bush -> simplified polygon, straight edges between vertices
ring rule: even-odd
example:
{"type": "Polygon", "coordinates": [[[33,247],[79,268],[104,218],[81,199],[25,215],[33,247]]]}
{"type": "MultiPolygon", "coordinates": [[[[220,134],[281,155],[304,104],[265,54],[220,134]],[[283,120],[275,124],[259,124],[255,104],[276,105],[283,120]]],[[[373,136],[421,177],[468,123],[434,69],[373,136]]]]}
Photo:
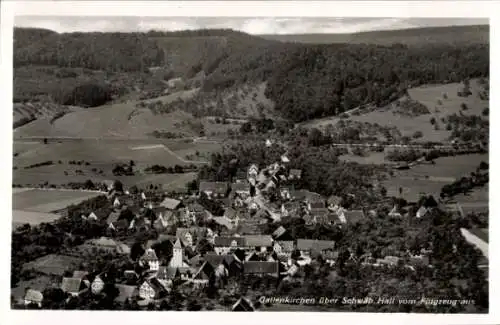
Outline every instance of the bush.
{"type": "Polygon", "coordinates": [[[415,139],[417,139],[422,137],[423,135],[424,134],[420,131],[417,131],[411,136],[415,139]]]}
{"type": "Polygon", "coordinates": [[[433,117],[430,119],[430,123],[433,125],[437,124],[436,123],[436,121],[435,117],[433,117]]]}
{"type": "Polygon", "coordinates": [[[489,114],[489,108],[487,107],[483,109],[482,114],[484,116],[488,116],[489,114]]]}

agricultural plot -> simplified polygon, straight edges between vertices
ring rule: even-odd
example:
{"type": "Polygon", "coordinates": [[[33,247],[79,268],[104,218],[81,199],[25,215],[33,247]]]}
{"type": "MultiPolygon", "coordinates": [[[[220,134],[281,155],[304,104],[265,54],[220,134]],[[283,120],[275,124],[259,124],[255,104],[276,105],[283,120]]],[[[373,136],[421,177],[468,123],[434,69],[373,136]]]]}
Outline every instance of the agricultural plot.
{"type": "MultiPolygon", "coordinates": [[[[421,131],[423,136],[418,141],[434,141],[439,142],[447,140],[451,133],[451,131],[446,130],[446,124],[442,123],[441,119],[453,114],[476,115],[481,116],[483,109],[489,106],[489,101],[481,99],[477,93],[482,89],[477,80],[471,80],[470,85],[471,95],[467,97],[460,97],[457,93],[463,88],[463,84],[454,83],[439,85],[429,85],[409,89],[409,96],[412,100],[425,105],[428,109],[430,113],[417,116],[407,116],[396,113],[391,105],[363,114],[358,115],[350,113],[348,118],[353,121],[366,122],[383,126],[396,127],[401,131],[402,135],[411,137],[417,131],[421,131]],[[438,129],[430,123],[430,118],[435,118],[438,129]],[[467,105],[468,110],[461,110],[461,104],[467,105]]],[[[304,126],[309,127],[325,128],[329,124],[335,125],[340,121],[340,117],[329,117],[304,123],[304,126]]]]}
{"type": "Polygon", "coordinates": [[[34,279],[23,281],[18,282],[17,286],[11,289],[11,294],[16,301],[24,300],[24,295],[25,297],[26,290],[31,289],[42,291],[46,288],[55,287],[59,287],[60,283],[56,277],[46,276],[38,276],[34,279]]]}
{"type": "MultiPolygon", "coordinates": [[[[447,184],[452,183],[454,180],[463,176],[467,176],[478,167],[481,161],[488,161],[488,154],[473,154],[469,155],[450,157],[443,157],[435,160],[435,165],[428,164],[418,165],[408,170],[395,172],[395,175],[383,183],[387,190],[387,195],[399,197],[400,187],[402,190],[402,197],[409,201],[413,201],[418,200],[421,194],[431,194],[438,197],[442,187],[447,184]]],[[[465,196],[461,195],[456,197],[456,200],[460,202],[464,201],[475,202],[488,202],[487,188],[485,195],[484,190],[478,190],[477,194],[465,196]]]]}
{"type": "Polygon", "coordinates": [[[37,189],[26,191],[19,193],[13,195],[13,209],[21,209],[25,211],[43,212],[48,213],[52,211],[56,211],[64,208],[72,204],[75,204],[99,195],[101,194],[96,192],[82,191],[59,190],[37,189]]]}
{"type": "Polygon", "coordinates": [[[76,269],[83,260],[76,257],[63,255],[51,254],[39,258],[23,265],[23,270],[33,270],[47,275],[51,275],[62,276],[66,270],[76,269]]]}
{"type": "Polygon", "coordinates": [[[13,229],[21,225],[25,224],[36,225],[42,223],[46,223],[51,222],[61,217],[60,215],[53,213],[48,213],[29,211],[17,210],[13,210],[12,215],[12,223],[13,229]]]}

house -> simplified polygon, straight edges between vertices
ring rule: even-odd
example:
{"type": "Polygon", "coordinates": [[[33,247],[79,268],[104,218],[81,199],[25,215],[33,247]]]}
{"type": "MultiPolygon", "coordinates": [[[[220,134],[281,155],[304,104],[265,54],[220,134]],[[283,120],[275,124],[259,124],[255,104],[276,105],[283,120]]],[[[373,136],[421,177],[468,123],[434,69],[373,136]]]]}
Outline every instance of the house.
{"type": "Polygon", "coordinates": [[[426,207],[422,206],[417,210],[416,214],[416,218],[421,218],[425,216],[427,214],[428,210],[426,207]]]}
{"type": "Polygon", "coordinates": [[[324,201],[322,200],[315,200],[317,201],[308,202],[307,206],[308,210],[321,209],[326,209],[326,206],[324,201]]]}
{"type": "Polygon", "coordinates": [[[282,226],[280,226],[272,233],[272,238],[273,236],[274,240],[278,240],[281,237],[286,233],[286,229],[282,226]]]}
{"type": "Polygon", "coordinates": [[[108,192],[113,190],[114,188],[115,182],[111,180],[105,180],[101,182],[105,185],[105,186],[108,192]]]}
{"type": "Polygon", "coordinates": [[[334,250],[335,246],[335,241],[323,240],[302,239],[298,239],[297,241],[296,248],[300,251],[302,255],[306,256],[310,255],[312,251],[316,251],[317,252],[322,253],[329,250],[334,250]]]}
{"type": "Polygon", "coordinates": [[[61,287],[62,291],[69,294],[73,296],[77,296],[88,289],[85,285],[81,278],[64,277],[62,281],[61,287]]]}
{"type": "MultiPolygon", "coordinates": [[[[108,216],[106,220],[109,229],[115,230],[117,229],[118,221],[120,217],[120,212],[114,211],[112,211],[108,216]]],[[[90,219],[90,216],[89,217],[90,219]]]]}
{"type": "Polygon", "coordinates": [[[297,180],[301,179],[302,173],[302,171],[298,169],[290,169],[289,174],[289,179],[292,180],[297,180]]]}
{"type": "Polygon", "coordinates": [[[139,260],[142,265],[147,265],[151,271],[158,271],[159,267],[159,260],[157,256],[155,251],[151,248],[147,248],[145,251],[143,255],[139,260]]]}
{"type": "Polygon", "coordinates": [[[250,200],[248,203],[248,210],[251,211],[256,211],[259,207],[259,206],[254,200],[250,200]]]}
{"type": "Polygon", "coordinates": [[[176,238],[180,239],[181,240],[184,247],[189,246],[187,247],[192,247],[194,244],[194,240],[193,235],[191,232],[190,228],[177,228],[176,233],[176,238]]]}
{"type": "Polygon", "coordinates": [[[165,208],[169,210],[176,210],[181,204],[182,203],[178,200],[172,198],[168,198],[168,197],[164,199],[163,200],[160,204],[160,206],[165,208]]]}
{"type": "Polygon", "coordinates": [[[43,295],[40,291],[32,289],[28,289],[24,297],[24,304],[27,305],[33,304],[39,306],[37,307],[42,307],[43,295]]]}
{"type": "Polygon", "coordinates": [[[222,198],[227,196],[229,188],[228,183],[224,182],[213,182],[201,181],[199,185],[199,190],[200,194],[201,192],[205,193],[208,197],[213,198],[222,198]]]}
{"type": "Polygon", "coordinates": [[[393,209],[389,212],[389,216],[394,217],[402,217],[401,210],[399,206],[398,205],[394,205],[393,209]]]}
{"type": "Polygon", "coordinates": [[[100,275],[97,275],[94,279],[94,280],[91,284],[91,292],[94,294],[99,294],[103,289],[105,284],[100,275]]]}
{"type": "Polygon", "coordinates": [[[249,196],[250,196],[250,190],[251,186],[249,182],[243,181],[245,182],[240,182],[234,183],[231,185],[231,189],[233,192],[241,197],[245,198],[249,196]]]}
{"type": "Polygon", "coordinates": [[[301,203],[297,201],[293,201],[291,202],[287,202],[283,204],[282,205],[281,210],[282,216],[291,216],[300,212],[302,209],[301,203]]]}
{"type": "Polygon", "coordinates": [[[116,208],[120,207],[122,204],[118,197],[115,197],[114,201],[113,202],[113,207],[116,208]]]}
{"type": "Polygon", "coordinates": [[[142,298],[147,300],[156,299],[162,298],[167,293],[167,289],[163,286],[157,278],[153,277],[154,278],[146,279],[139,288],[139,296],[142,298]]]}
{"type": "Polygon", "coordinates": [[[396,266],[400,260],[399,257],[391,256],[386,256],[382,259],[378,259],[376,260],[376,264],[381,265],[392,266],[396,266]]]}
{"type": "Polygon", "coordinates": [[[93,220],[95,221],[99,219],[95,213],[93,212],[91,212],[87,218],[87,220],[93,220]]]}
{"type": "Polygon", "coordinates": [[[338,196],[332,195],[327,200],[328,209],[333,210],[341,206],[342,200],[342,198],[338,196]]]}
{"type": "Polygon", "coordinates": [[[251,312],[255,311],[255,309],[253,305],[249,299],[242,297],[232,306],[231,310],[237,312],[241,312],[239,311],[246,312],[251,312]]]}
{"type": "Polygon", "coordinates": [[[260,276],[268,276],[279,277],[279,262],[259,261],[245,261],[243,264],[243,274],[249,276],[247,275],[260,276]]]}
{"type": "Polygon", "coordinates": [[[206,285],[209,281],[211,277],[215,272],[214,267],[209,263],[205,261],[202,265],[196,272],[193,276],[193,280],[192,278],[194,284],[200,286],[206,285]]]}
{"type": "Polygon", "coordinates": [[[254,250],[264,252],[269,248],[273,247],[273,238],[269,235],[245,235],[244,238],[244,247],[248,250],[254,250]]]}
{"type": "Polygon", "coordinates": [[[309,213],[312,218],[314,223],[326,224],[330,222],[330,220],[327,216],[331,213],[330,212],[327,208],[322,207],[324,208],[315,208],[311,209],[309,213]]]}
{"type": "Polygon", "coordinates": [[[171,225],[175,224],[175,215],[173,211],[168,210],[164,207],[157,207],[153,209],[153,211],[156,217],[156,219],[153,224],[154,228],[158,230],[162,230],[166,228],[171,225]]]}
{"type": "Polygon", "coordinates": [[[194,222],[197,218],[197,216],[199,216],[205,213],[205,208],[200,204],[196,202],[195,203],[191,203],[186,206],[185,213],[185,220],[189,220],[190,222],[194,222]]]}
{"type": "Polygon", "coordinates": [[[364,220],[365,218],[364,212],[361,210],[350,210],[350,211],[341,209],[337,214],[339,219],[341,223],[345,223],[352,224],[360,222],[364,220]]]}
{"type": "Polygon", "coordinates": [[[266,139],[265,143],[266,147],[271,147],[273,143],[272,142],[270,139],[266,139]]]}
{"type": "Polygon", "coordinates": [[[229,237],[223,236],[217,236],[214,240],[214,251],[218,254],[226,254],[230,252],[232,250],[234,250],[238,248],[244,248],[245,246],[245,239],[242,237],[233,236],[229,237]]]}
{"type": "Polygon", "coordinates": [[[86,271],[76,270],[78,271],[74,271],[72,277],[74,278],[78,278],[82,279],[82,280],[87,287],[90,287],[90,283],[88,275],[88,272],[86,271]]]}
{"type": "Polygon", "coordinates": [[[227,228],[228,230],[232,230],[234,226],[233,221],[225,217],[213,217],[212,220],[217,224],[227,228]]]}
{"type": "Polygon", "coordinates": [[[279,256],[281,255],[290,256],[294,250],[294,246],[295,246],[293,241],[275,241],[273,247],[274,252],[279,256]]]}
{"type": "Polygon", "coordinates": [[[290,161],[288,157],[284,154],[284,155],[281,156],[281,161],[284,163],[289,163],[290,161]]]}
{"type": "Polygon", "coordinates": [[[137,287],[138,286],[119,284],[115,284],[116,290],[117,288],[119,292],[118,295],[114,300],[120,303],[125,303],[128,299],[129,301],[131,300],[138,296],[139,296],[139,291],[137,287]]]}
{"type": "Polygon", "coordinates": [[[257,165],[253,164],[249,167],[248,172],[248,176],[254,178],[256,178],[259,173],[259,171],[257,165]]]}

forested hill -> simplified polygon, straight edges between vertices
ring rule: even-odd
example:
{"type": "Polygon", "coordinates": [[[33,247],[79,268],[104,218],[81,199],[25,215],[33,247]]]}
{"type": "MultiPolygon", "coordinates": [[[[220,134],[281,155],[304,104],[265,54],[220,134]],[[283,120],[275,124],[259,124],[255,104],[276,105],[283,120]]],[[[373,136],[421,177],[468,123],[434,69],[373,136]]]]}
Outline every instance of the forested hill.
{"type": "MultiPolygon", "coordinates": [[[[33,41],[41,31],[15,29],[14,66],[46,65],[64,67],[79,67],[112,71],[136,71],[155,66],[162,66],[171,70],[173,75],[188,78],[204,70],[206,76],[202,90],[217,92],[237,85],[267,81],[266,95],[275,102],[275,108],[284,117],[296,122],[339,113],[364,103],[384,104],[400,96],[407,87],[430,83],[461,81],[466,78],[489,75],[489,37],[477,38],[477,26],[438,28],[442,39],[462,39],[461,43],[432,41],[426,42],[424,37],[418,47],[397,43],[389,45],[343,43],[329,44],[305,44],[274,41],[229,30],[208,30],[173,32],[126,33],[80,33],[58,34],[44,33],[37,41],[33,41]]],[[[417,37],[418,29],[388,33],[401,39],[417,37]]],[[[421,29],[423,36],[432,34],[432,29],[421,29]]],[[[380,35],[387,32],[374,32],[380,35]]]]}
{"type": "Polygon", "coordinates": [[[489,42],[489,25],[472,25],[469,26],[431,27],[419,28],[415,28],[396,30],[376,31],[352,33],[324,34],[296,34],[274,35],[260,35],[260,37],[271,40],[276,40],[284,42],[312,43],[319,44],[344,43],[360,43],[384,45],[388,45],[397,43],[414,46],[425,45],[431,43],[445,44],[476,43],[485,43],[489,42]]]}

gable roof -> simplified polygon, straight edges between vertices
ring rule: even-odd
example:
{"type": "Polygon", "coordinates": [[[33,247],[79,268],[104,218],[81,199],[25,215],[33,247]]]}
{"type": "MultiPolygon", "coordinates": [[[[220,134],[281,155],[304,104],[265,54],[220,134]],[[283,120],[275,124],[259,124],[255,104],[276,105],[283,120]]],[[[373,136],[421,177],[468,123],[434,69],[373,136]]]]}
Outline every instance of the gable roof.
{"type": "Polygon", "coordinates": [[[218,266],[222,263],[224,262],[225,258],[226,255],[221,255],[217,254],[214,252],[209,252],[205,254],[204,259],[207,262],[211,264],[214,268],[218,266]]]}
{"type": "Polygon", "coordinates": [[[165,288],[158,279],[159,278],[154,277],[152,278],[147,279],[146,278],[145,283],[147,283],[155,292],[156,293],[167,290],[165,288]]]}
{"type": "Polygon", "coordinates": [[[250,184],[247,182],[239,182],[235,183],[232,183],[231,187],[233,191],[237,192],[238,191],[249,191],[250,189],[250,184]]]}
{"type": "Polygon", "coordinates": [[[226,194],[228,189],[228,183],[226,182],[213,182],[201,181],[199,185],[199,191],[203,192],[208,191],[210,191],[219,194],[226,194]]]}
{"type": "Polygon", "coordinates": [[[315,208],[311,209],[310,214],[314,216],[324,216],[328,215],[330,211],[326,208],[322,207],[323,208],[315,208]]]}
{"type": "Polygon", "coordinates": [[[297,249],[303,251],[317,250],[321,251],[330,249],[334,249],[335,245],[335,241],[321,240],[301,239],[297,239],[297,249]]]}
{"type": "Polygon", "coordinates": [[[271,247],[273,242],[272,236],[268,235],[245,235],[244,238],[245,242],[245,246],[250,247],[263,247],[263,246],[267,247],[271,247]]]}
{"type": "Polygon", "coordinates": [[[310,205],[311,210],[315,210],[326,209],[325,202],[321,200],[316,200],[318,201],[311,202],[310,205]]]}
{"type": "Polygon", "coordinates": [[[73,278],[81,278],[81,279],[88,275],[88,273],[89,272],[85,271],[78,270],[73,272],[73,278]]]}
{"type": "Polygon", "coordinates": [[[218,224],[227,228],[230,230],[233,228],[233,225],[229,219],[225,217],[213,217],[212,219],[218,224]]]}
{"type": "Polygon", "coordinates": [[[352,223],[362,221],[365,217],[364,212],[361,210],[351,210],[349,211],[344,211],[344,215],[348,223],[352,223]]]}
{"type": "Polygon", "coordinates": [[[298,169],[290,169],[289,174],[290,176],[297,177],[301,177],[302,173],[302,170],[298,169]]]}
{"type": "Polygon", "coordinates": [[[188,210],[191,212],[204,212],[205,210],[205,209],[202,205],[197,202],[193,202],[195,203],[190,203],[188,206],[188,210]]]}
{"type": "Polygon", "coordinates": [[[235,241],[238,247],[241,247],[245,245],[245,239],[242,237],[233,236],[229,237],[223,236],[216,236],[214,240],[214,246],[223,247],[230,247],[232,242],[235,241]]]}
{"type": "Polygon", "coordinates": [[[167,208],[167,209],[174,210],[179,206],[181,202],[178,200],[171,198],[166,197],[160,204],[160,206],[167,208]]]}
{"type": "Polygon", "coordinates": [[[286,231],[286,230],[283,226],[279,226],[272,234],[272,235],[274,238],[278,238],[283,235],[286,231]]]}
{"type": "Polygon", "coordinates": [[[150,248],[147,248],[145,252],[141,258],[141,260],[148,261],[157,261],[158,259],[158,258],[154,249],[150,248]]]}
{"type": "Polygon", "coordinates": [[[178,268],[172,267],[170,267],[160,266],[158,271],[157,274],[158,279],[165,280],[170,280],[175,278],[175,277],[179,272],[178,273],[178,268]]]}
{"type": "Polygon", "coordinates": [[[119,220],[120,214],[120,213],[115,211],[113,211],[108,215],[107,222],[109,224],[114,223],[119,220]]]}
{"type": "Polygon", "coordinates": [[[26,292],[24,299],[31,302],[41,303],[43,299],[43,295],[40,291],[32,289],[28,289],[26,292]]]}
{"type": "Polygon", "coordinates": [[[206,260],[202,265],[196,272],[193,277],[194,279],[201,280],[208,280],[213,273],[214,271],[214,266],[213,266],[209,263],[206,260]]]}
{"type": "Polygon", "coordinates": [[[72,293],[76,293],[80,292],[80,290],[82,283],[82,279],[80,278],[74,278],[64,277],[62,281],[61,288],[64,292],[72,293]]]}
{"type": "Polygon", "coordinates": [[[260,261],[247,261],[243,263],[243,272],[246,274],[277,274],[279,270],[279,266],[278,262],[260,261]]]}
{"type": "Polygon", "coordinates": [[[249,311],[254,311],[255,309],[252,303],[247,298],[241,297],[232,307],[232,311],[246,311],[251,312],[249,311]]]}

